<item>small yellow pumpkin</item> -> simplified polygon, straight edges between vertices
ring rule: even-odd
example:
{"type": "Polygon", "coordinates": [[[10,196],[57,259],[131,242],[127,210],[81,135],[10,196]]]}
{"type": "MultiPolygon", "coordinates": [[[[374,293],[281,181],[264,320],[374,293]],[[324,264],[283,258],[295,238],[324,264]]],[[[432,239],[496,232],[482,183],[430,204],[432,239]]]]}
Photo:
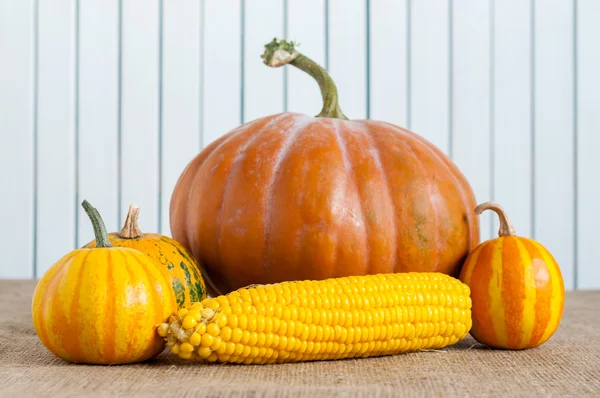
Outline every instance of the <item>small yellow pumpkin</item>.
{"type": "Polygon", "coordinates": [[[140,362],[151,358],[162,352],[165,346],[164,340],[157,335],[156,326],[166,321],[177,309],[176,300],[169,283],[155,262],[143,253],[134,249],[121,247],[112,247],[108,239],[105,226],[97,210],[85,200],[82,205],[90,218],[98,244],[96,248],[83,248],[75,250],[64,256],[43,275],[34,292],[32,304],[32,315],[34,328],[41,341],[52,353],[70,362],[94,364],[119,364],[140,362]]]}
{"type": "MultiPolygon", "coordinates": [[[[111,244],[116,247],[129,247],[140,251],[159,263],[162,270],[170,281],[179,307],[189,306],[192,302],[199,302],[206,298],[206,288],[199,265],[190,253],[178,242],[164,235],[153,233],[142,233],[138,225],[139,208],[135,203],[130,206],[123,228],[120,233],[113,232],[108,235],[111,244]]],[[[95,240],[84,246],[90,248],[95,247],[95,240]]]]}

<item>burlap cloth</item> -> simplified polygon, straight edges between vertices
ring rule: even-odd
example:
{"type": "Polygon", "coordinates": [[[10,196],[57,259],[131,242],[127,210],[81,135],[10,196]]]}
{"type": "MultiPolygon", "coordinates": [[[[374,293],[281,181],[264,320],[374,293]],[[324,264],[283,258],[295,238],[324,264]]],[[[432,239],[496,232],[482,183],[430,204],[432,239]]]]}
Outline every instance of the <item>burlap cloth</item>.
{"type": "Polygon", "coordinates": [[[51,355],[38,340],[32,327],[30,307],[35,281],[0,281],[0,396],[112,396],[291,397],[442,396],[519,396],[524,397],[547,396],[600,396],[600,309],[600,291],[568,293],[562,325],[550,341],[538,348],[524,351],[497,351],[478,345],[470,338],[450,348],[436,352],[425,352],[377,358],[256,366],[204,364],[176,359],[166,352],[148,363],[123,366],[91,366],[70,364],[51,355]]]}

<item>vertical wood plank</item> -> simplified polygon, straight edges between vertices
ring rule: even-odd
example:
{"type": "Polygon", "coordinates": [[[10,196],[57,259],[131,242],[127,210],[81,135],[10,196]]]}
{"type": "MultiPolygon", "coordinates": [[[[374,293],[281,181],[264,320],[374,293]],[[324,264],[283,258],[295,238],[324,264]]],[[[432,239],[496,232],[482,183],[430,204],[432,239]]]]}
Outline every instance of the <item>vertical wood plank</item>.
{"type": "Polygon", "coordinates": [[[75,180],[76,110],[76,0],[61,0],[54,2],[39,2],[38,69],[38,146],[37,151],[38,171],[37,239],[37,275],[42,276],[50,266],[75,247],[76,184],[75,180]]]}
{"type": "Polygon", "coordinates": [[[534,139],[535,155],[534,170],[535,174],[534,233],[535,239],[542,243],[554,256],[561,268],[566,289],[574,289],[574,145],[573,84],[574,80],[573,59],[573,2],[569,0],[536,1],[534,7],[534,139]]]}
{"type": "MultiPolygon", "coordinates": [[[[532,207],[532,151],[531,88],[531,2],[518,0],[494,1],[494,17],[493,91],[493,112],[494,124],[493,128],[494,162],[493,166],[494,186],[493,199],[505,208],[518,234],[531,237],[532,228],[531,221],[532,207]]],[[[497,217],[493,217],[493,234],[497,234],[497,217]]]]}
{"type": "Polygon", "coordinates": [[[600,258],[598,230],[600,223],[600,214],[597,210],[597,203],[600,196],[600,186],[598,172],[600,165],[600,158],[597,153],[600,146],[600,113],[599,109],[600,99],[600,48],[597,41],[599,31],[598,20],[600,20],[600,2],[592,0],[577,0],[577,62],[577,144],[576,148],[577,184],[577,258],[576,287],[582,289],[598,288],[600,284],[600,258]]]}
{"type": "Polygon", "coordinates": [[[284,12],[283,8],[284,0],[264,0],[260,2],[252,1],[246,1],[245,5],[244,40],[244,97],[244,122],[284,111],[284,102],[283,98],[284,92],[283,67],[277,68],[271,68],[264,64],[259,55],[263,53],[265,44],[275,37],[282,38],[284,27],[284,12]]]}
{"type": "Polygon", "coordinates": [[[122,98],[121,133],[122,156],[121,161],[121,213],[123,219],[130,204],[135,201],[141,208],[140,227],[143,231],[158,231],[159,154],[160,70],[160,0],[123,0],[122,11],[122,80],[121,94],[122,98]]]}
{"type": "Polygon", "coordinates": [[[33,278],[34,224],[33,210],[34,196],[34,122],[35,24],[35,8],[33,0],[23,1],[0,0],[0,50],[3,77],[0,82],[0,180],[5,187],[10,187],[10,194],[2,195],[0,210],[0,225],[4,226],[0,231],[0,250],[5,257],[0,266],[0,278],[33,278]]]}
{"type": "Polygon", "coordinates": [[[407,126],[408,119],[407,115],[408,109],[408,83],[407,79],[408,63],[408,31],[407,0],[371,0],[370,5],[370,43],[370,71],[369,75],[370,83],[370,118],[389,122],[401,126],[407,126]]]}
{"type": "Polygon", "coordinates": [[[204,89],[203,98],[207,99],[204,104],[203,137],[203,143],[204,147],[239,125],[241,121],[241,70],[242,64],[241,49],[241,22],[242,13],[241,0],[223,0],[219,1],[206,1],[204,23],[205,28],[204,43],[204,89]]]}
{"type": "Polygon", "coordinates": [[[413,131],[430,141],[445,153],[449,153],[449,67],[449,13],[448,0],[427,0],[423,1],[411,1],[410,27],[411,45],[410,72],[411,76],[410,89],[410,117],[409,128],[413,131]]]}
{"type": "Polygon", "coordinates": [[[366,0],[329,0],[328,43],[329,48],[328,67],[330,73],[338,88],[341,109],[348,118],[353,119],[367,118],[367,105],[366,46],[367,42],[366,27],[366,0]]]}
{"type": "Polygon", "coordinates": [[[194,0],[178,0],[164,2],[163,71],[163,133],[162,184],[161,189],[163,193],[161,233],[170,234],[169,219],[169,206],[173,188],[188,162],[197,154],[201,146],[201,97],[202,83],[201,79],[202,35],[202,2],[194,0]]]}
{"type": "Polygon", "coordinates": [[[79,135],[78,194],[78,245],[82,246],[94,239],[93,229],[87,215],[79,204],[86,199],[99,210],[109,231],[117,231],[122,221],[118,219],[118,172],[118,139],[119,127],[118,123],[119,45],[119,0],[92,0],[80,2],[79,57],[79,124],[78,131],[79,135]]]}
{"type": "MultiPolygon", "coordinates": [[[[452,43],[453,52],[452,77],[452,139],[453,157],[454,161],[470,182],[478,202],[483,202],[491,199],[491,155],[490,138],[491,130],[490,97],[491,92],[490,55],[491,0],[454,0],[453,4],[452,43]]],[[[492,238],[490,225],[492,215],[488,213],[480,215],[480,236],[482,241],[492,238]]]]}
{"type": "MultiPolygon", "coordinates": [[[[325,67],[325,3],[321,0],[288,0],[288,11],[287,15],[288,27],[288,39],[299,43],[298,51],[304,54],[321,65],[325,67]]],[[[322,100],[317,83],[310,76],[294,67],[287,67],[287,109],[292,112],[304,113],[310,115],[315,115],[319,113],[322,107],[322,100]]]]}

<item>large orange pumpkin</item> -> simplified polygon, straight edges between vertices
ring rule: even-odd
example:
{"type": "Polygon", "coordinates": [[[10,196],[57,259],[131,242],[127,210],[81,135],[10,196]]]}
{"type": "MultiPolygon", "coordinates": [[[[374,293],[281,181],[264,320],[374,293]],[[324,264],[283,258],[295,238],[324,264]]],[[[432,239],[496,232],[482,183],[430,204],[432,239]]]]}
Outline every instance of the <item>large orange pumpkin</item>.
{"type": "Polygon", "coordinates": [[[340,110],[336,87],[325,70],[295,50],[293,43],[275,40],[266,46],[263,57],[268,66],[280,66],[288,63],[310,74],[319,83],[324,103],[323,109],[317,117],[288,112],[264,117],[242,125],[215,141],[192,160],[180,177],[171,199],[170,212],[172,233],[203,265],[207,282],[213,293],[225,293],[250,284],[406,271],[437,271],[457,276],[466,257],[479,242],[479,224],[472,211],[476,204],[473,192],[466,179],[448,157],[425,139],[407,130],[388,123],[370,120],[348,120],[340,110]]]}

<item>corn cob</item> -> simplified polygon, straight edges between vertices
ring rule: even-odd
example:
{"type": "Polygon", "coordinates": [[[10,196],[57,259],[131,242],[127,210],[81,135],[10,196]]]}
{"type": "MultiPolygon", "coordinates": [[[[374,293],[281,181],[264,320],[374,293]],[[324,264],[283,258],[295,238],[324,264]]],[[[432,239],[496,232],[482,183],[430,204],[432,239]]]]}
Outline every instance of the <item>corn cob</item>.
{"type": "Polygon", "coordinates": [[[185,359],[202,359],[210,362],[256,364],[336,359],[385,355],[445,347],[466,337],[471,327],[471,303],[469,287],[456,279],[440,273],[398,273],[343,277],[317,281],[304,281],[288,282],[244,288],[182,308],[170,317],[169,322],[158,325],[157,332],[166,339],[170,351],[185,359]]]}

